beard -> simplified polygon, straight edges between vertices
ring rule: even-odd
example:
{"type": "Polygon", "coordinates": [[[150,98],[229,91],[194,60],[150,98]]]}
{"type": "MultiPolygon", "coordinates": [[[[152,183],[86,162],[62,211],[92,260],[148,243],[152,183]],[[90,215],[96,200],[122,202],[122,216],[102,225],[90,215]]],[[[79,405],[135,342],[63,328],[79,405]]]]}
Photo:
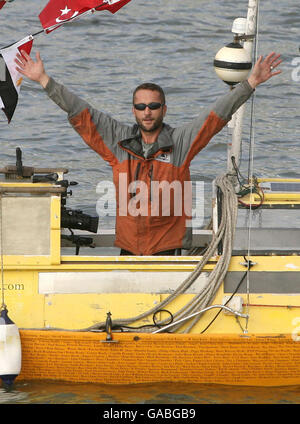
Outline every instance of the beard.
{"type": "Polygon", "coordinates": [[[161,127],[163,123],[163,116],[159,116],[159,117],[155,119],[152,121],[152,125],[147,127],[143,124],[143,120],[136,117],[136,121],[140,129],[146,132],[150,133],[155,131],[161,127]]]}

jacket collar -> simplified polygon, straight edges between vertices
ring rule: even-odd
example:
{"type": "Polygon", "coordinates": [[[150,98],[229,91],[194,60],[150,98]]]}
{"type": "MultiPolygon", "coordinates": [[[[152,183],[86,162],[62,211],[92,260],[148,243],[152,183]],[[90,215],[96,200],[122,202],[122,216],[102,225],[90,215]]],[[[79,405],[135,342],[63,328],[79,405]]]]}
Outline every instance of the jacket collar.
{"type": "MultiPolygon", "coordinates": [[[[132,135],[128,138],[122,140],[118,143],[121,148],[136,156],[144,158],[143,153],[141,131],[136,123],[133,127],[132,135]]],[[[173,144],[170,133],[171,127],[164,123],[162,129],[155,143],[153,143],[151,150],[150,148],[148,159],[156,156],[158,152],[169,152],[173,149],[173,144]]]]}

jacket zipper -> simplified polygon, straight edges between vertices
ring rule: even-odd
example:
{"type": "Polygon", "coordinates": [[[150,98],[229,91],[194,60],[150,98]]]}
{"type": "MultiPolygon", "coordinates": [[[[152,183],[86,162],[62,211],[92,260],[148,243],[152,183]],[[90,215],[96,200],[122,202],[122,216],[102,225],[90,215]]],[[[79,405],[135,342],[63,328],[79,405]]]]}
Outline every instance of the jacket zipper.
{"type": "Polygon", "coordinates": [[[138,162],[137,167],[135,173],[134,179],[135,185],[134,192],[129,194],[131,195],[130,196],[131,198],[135,196],[136,194],[136,182],[138,179],[139,172],[140,170],[141,162],[138,162]]]}
{"type": "Polygon", "coordinates": [[[152,185],[153,169],[153,164],[152,162],[149,170],[150,184],[150,188],[149,192],[150,196],[150,203],[152,200],[152,185]]]}

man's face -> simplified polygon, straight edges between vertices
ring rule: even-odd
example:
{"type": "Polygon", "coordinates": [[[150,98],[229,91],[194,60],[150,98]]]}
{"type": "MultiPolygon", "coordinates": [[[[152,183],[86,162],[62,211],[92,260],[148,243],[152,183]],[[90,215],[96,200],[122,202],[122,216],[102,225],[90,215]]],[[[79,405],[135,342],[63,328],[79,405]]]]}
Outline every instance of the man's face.
{"type": "MultiPolygon", "coordinates": [[[[165,116],[167,108],[165,104],[158,109],[152,110],[148,107],[143,110],[138,110],[133,106],[132,110],[137,122],[142,131],[150,133],[153,132],[160,128],[161,128],[164,116],[165,116]]],[[[141,89],[136,92],[134,102],[135,104],[139,104],[144,103],[144,104],[157,103],[162,103],[159,91],[154,91],[145,89],[141,89]]]]}

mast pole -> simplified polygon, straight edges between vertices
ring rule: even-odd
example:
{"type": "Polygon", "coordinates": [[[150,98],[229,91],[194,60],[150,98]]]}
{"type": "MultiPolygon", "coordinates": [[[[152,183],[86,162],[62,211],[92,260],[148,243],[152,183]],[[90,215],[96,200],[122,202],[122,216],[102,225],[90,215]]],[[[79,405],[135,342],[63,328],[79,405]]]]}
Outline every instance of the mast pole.
{"type": "MultiPolygon", "coordinates": [[[[242,127],[245,109],[245,104],[243,104],[232,117],[232,120],[228,123],[228,127],[232,129],[232,142],[228,146],[227,172],[231,174],[235,173],[231,158],[234,157],[235,158],[235,162],[239,167],[240,160],[240,156],[242,137],[242,127]]],[[[246,26],[246,35],[251,35],[256,33],[257,18],[258,0],[249,0],[248,5],[247,19],[246,26]]],[[[244,42],[244,47],[247,52],[249,56],[249,60],[251,61],[252,52],[253,48],[253,39],[249,39],[244,42]]]]}

